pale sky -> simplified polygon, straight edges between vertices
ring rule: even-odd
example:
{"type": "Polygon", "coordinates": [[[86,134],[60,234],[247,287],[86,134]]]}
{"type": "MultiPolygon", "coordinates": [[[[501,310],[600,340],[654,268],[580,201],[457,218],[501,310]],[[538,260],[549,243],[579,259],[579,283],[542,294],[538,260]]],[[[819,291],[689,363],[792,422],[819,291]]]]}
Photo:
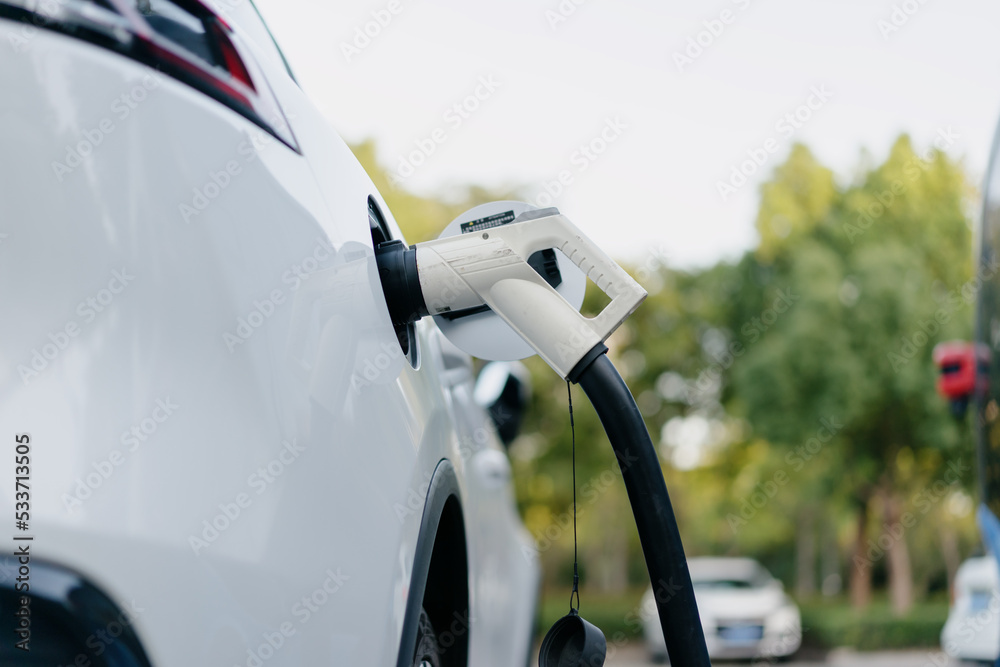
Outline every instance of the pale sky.
{"type": "Polygon", "coordinates": [[[414,155],[419,165],[404,180],[405,187],[421,193],[440,193],[463,183],[522,184],[532,200],[563,172],[565,183],[553,203],[613,255],[640,263],[662,257],[675,266],[703,266],[723,258],[733,258],[756,243],[755,219],[759,185],[786,156],[792,141],[803,141],[845,181],[855,172],[862,147],[880,161],[899,132],[910,132],[919,148],[929,148],[940,130],[957,136],[948,152],[963,159],[976,185],[981,180],[1000,106],[1000,3],[976,0],[721,0],[707,3],[672,0],[510,0],[485,4],[459,0],[382,0],[352,3],[309,0],[256,0],[305,90],[348,142],[375,137],[383,164],[393,170],[421,144],[428,149],[414,155]],[[764,164],[724,202],[717,188],[748,155],[752,150],[764,164]],[[703,46],[680,71],[674,57],[700,35],[703,46]],[[375,34],[356,48],[356,28],[375,34]],[[798,109],[801,121],[777,123],[798,109]],[[770,138],[773,154],[760,154],[770,138]],[[466,110],[452,108],[470,96],[466,110]],[[589,157],[579,147],[594,142],[589,157]]]}

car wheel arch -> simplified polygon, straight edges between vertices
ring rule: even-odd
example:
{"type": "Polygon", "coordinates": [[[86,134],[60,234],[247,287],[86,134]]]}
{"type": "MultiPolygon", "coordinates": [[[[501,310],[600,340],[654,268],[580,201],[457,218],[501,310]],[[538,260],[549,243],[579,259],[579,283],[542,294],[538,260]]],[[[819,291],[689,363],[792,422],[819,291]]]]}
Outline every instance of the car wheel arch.
{"type": "Polygon", "coordinates": [[[429,484],[418,535],[397,660],[397,667],[410,667],[422,609],[429,616],[441,645],[443,667],[456,667],[467,664],[468,656],[469,630],[471,623],[468,572],[468,551],[463,513],[456,472],[450,461],[441,458],[434,471],[429,484]]]}

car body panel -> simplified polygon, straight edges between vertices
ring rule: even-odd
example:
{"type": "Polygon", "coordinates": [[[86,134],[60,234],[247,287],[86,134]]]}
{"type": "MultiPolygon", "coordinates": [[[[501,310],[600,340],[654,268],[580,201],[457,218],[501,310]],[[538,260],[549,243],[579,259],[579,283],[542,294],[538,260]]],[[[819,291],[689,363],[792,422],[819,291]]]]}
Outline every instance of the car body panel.
{"type": "Polygon", "coordinates": [[[997,616],[1000,611],[1000,578],[997,571],[997,564],[993,555],[968,559],[957,570],[954,583],[954,597],[947,620],[941,632],[941,646],[951,656],[965,660],[996,661],[1000,656],[1000,625],[997,621],[997,616]]]}
{"type": "MultiPolygon", "coordinates": [[[[449,386],[436,330],[430,322],[417,325],[421,362],[416,370],[404,359],[386,313],[366,216],[369,197],[379,205],[394,236],[400,231],[365,172],[278,62],[256,54],[302,148],[301,155],[220,103],[144,65],[78,39],[38,29],[21,52],[0,59],[0,89],[18,92],[0,99],[0,303],[7,320],[0,328],[0,423],[5,433],[31,433],[33,554],[78,571],[123,606],[136,603],[135,628],[154,665],[249,664],[267,652],[266,665],[395,663],[428,476],[442,458],[451,460],[457,472],[466,517],[472,602],[469,636],[475,664],[520,664],[527,642],[538,564],[520,555],[526,539],[514,509],[508,478],[496,483],[503,452],[485,413],[471,401],[472,373],[449,386]]],[[[13,489],[0,484],[0,508],[13,509],[13,489]]],[[[21,27],[0,19],[0,43],[21,27]]],[[[13,479],[13,462],[3,457],[0,474],[13,479]]]]}

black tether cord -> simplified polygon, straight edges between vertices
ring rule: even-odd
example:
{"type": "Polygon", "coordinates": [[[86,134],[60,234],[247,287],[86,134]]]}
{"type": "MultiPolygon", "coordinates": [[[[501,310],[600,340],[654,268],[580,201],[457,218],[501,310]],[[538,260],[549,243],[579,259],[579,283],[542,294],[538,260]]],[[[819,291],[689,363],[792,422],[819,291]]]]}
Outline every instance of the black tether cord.
{"type": "Polygon", "coordinates": [[[579,583],[578,560],[577,519],[575,454],[575,429],[573,413],[571,383],[567,380],[567,385],[572,447],[572,475],[573,497],[573,517],[574,539],[574,556],[573,587],[570,599],[570,610],[572,614],[578,612],[580,604],[578,587],[579,583]],[[576,606],[573,605],[574,595],[576,600],[576,606]]]}

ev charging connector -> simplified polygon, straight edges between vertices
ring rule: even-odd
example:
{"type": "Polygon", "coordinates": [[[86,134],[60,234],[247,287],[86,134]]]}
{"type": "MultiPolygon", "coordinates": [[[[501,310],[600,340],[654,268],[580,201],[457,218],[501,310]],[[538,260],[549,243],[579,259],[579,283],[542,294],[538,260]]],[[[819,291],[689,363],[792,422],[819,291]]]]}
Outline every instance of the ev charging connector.
{"type": "Polygon", "coordinates": [[[459,314],[485,305],[500,317],[564,379],[575,380],[573,370],[596,349],[603,351],[604,342],[646,298],[647,292],[613,260],[554,208],[524,212],[511,223],[483,231],[436,239],[407,248],[400,242],[381,243],[376,253],[393,324],[405,324],[426,315],[459,314]],[[563,298],[528,262],[530,255],[548,249],[558,249],[590,278],[611,300],[599,315],[587,319],[563,298]]]}

